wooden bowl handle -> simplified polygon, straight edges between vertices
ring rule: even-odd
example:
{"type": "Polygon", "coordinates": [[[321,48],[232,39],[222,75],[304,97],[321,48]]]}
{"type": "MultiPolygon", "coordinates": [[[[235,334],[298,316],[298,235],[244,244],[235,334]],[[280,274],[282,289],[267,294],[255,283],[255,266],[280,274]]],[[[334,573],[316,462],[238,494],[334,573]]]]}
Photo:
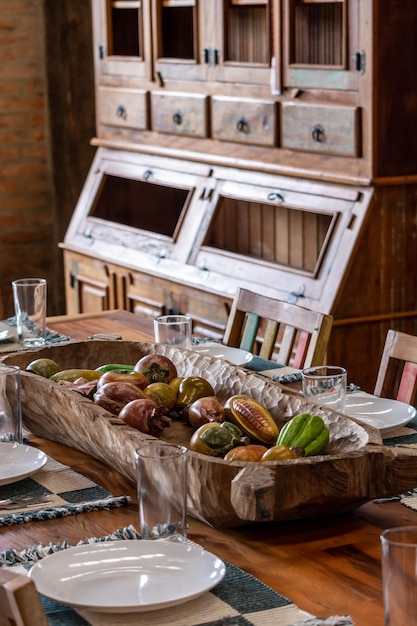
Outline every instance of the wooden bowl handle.
{"type": "Polygon", "coordinates": [[[274,519],[275,501],[276,486],[275,485],[275,472],[270,468],[259,463],[255,463],[251,466],[244,467],[231,481],[231,502],[233,507],[240,519],[250,521],[266,521],[274,519]]]}

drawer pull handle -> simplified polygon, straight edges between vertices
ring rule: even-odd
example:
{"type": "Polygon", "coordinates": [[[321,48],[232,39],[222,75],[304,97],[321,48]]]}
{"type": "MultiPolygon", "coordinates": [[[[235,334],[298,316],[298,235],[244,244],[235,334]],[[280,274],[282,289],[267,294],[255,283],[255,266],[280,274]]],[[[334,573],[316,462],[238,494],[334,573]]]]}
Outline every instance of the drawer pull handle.
{"type": "Polygon", "coordinates": [[[175,125],[181,125],[183,120],[183,118],[180,112],[175,112],[172,118],[175,125]]]}
{"type": "Polygon", "coordinates": [[[236,128],[238,132],[248,134],[249,132],[249,125],[246,119],[242,117],[241,119],[240,117],[236,124],[236,128]]]}
{"type": "Polygon", "coordinates": [[[285,198],[285,197],[282,191],[277,190],[279,191],[272,192],[268,194],[267,199],[270,201],[284,202],[285,198]]]}
{"type": "Polygon", "coordinates": [[[313,127],[312,131],[312,135],[313,141],[321,143],[325,141],[325,129],[319,124],[318,124],[313,127]]]}
{"type": "Polygon", "coordinates": [[[143,178],[146,182],[153,174],[152,170],[149,170],[149,169],[145,171],[143,177],[143,178]]]}
{"type": "Polygon", "coordinates": [[[116,113],[116,117],[121,119],[126,120],[127,118],[127,113],[126,109],[123,105],[119,105],[117,108],[116,113]]]}

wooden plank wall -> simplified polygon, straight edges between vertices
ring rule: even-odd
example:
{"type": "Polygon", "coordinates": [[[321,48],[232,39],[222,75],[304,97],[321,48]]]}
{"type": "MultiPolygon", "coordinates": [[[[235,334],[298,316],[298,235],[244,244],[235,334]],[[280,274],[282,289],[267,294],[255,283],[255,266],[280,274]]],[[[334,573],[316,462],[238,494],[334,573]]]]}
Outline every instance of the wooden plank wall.
{"type": "Polygon", "coordinates": [[[417,335],[417,282],[415,276],[417,263],[417,183],[413,184],[377,187],[369,218],[356,252],[352,257],[350,269],[344,283],[340,286],[337,300],[333,311],[334,321],[328,354],[328,362],[345,365],[349,372],[349,379],[358,384],[366,391],[372,392],[376,381],[377,372],[387,332],[390,328],[417,335]]]}

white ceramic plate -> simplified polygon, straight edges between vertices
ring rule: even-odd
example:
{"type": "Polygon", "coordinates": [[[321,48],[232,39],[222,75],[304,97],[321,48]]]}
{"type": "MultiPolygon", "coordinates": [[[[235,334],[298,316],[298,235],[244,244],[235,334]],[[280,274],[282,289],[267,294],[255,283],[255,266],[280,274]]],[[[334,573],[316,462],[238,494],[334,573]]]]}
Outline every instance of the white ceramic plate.
{"type": "Polygon", "coordinates": [[[50,555],[35,564],[30,572],[38,591],[51,599],[76,608],[83,608],[105,613],[125,613],[160,609],[183,603],[204,593],[220,582],[225,573],[225,564],[219,558],[199,547],[165,541],[139,540],[122,540],[111,542],[90,544],[67,549],[50,555]]]}
{"type": "Polygon", "coordinates": [[[26,445],[16,443],[0,442],[0,486],[18,481],[31,475],[43,467],[47,461],[47,455],[41,451],[33,447],[26,445]]]}
{"type": "Polygon", "coordinates": [[[193,345],[193,350],[201,354],[224,359],[235,365],[244,366],[250,362],[253,357],[251,353],[245,350],[228,346],[215,342],[203,342],[194,346],[193,345]]]}
{"type": "Polygon", "coordinates": [[[385,435],[404,425],[408,424],[416,415],[416,408],[400,401],[384,398],[380,398],[364,392],[355,392],[347,395],[346,400],[346,414],[366,423],[371,425],[380,430],[381,434],[385,435]]]}

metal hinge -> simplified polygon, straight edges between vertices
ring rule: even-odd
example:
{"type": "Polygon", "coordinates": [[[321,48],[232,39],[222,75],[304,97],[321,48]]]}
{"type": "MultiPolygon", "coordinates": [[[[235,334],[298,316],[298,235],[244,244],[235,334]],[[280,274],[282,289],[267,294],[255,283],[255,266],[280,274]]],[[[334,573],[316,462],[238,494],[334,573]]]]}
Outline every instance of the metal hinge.
{"type": "Polygon", "coordinates": [[[215,48],[211,47],[210,47],[203,49],[203,55],[204,63],[210,65],[210,66],[214,66],[218,65],[219,61],[219,50],[215,48]]]}
{"type": "Polygon", "coordinates": [[[360,72],[361,76],[365,73],[366,67],[366,54],[364,50],[360,50],[362,51],[357,52],[353,55],[354,57],[355,66],[356,70],[360,72]]]}

